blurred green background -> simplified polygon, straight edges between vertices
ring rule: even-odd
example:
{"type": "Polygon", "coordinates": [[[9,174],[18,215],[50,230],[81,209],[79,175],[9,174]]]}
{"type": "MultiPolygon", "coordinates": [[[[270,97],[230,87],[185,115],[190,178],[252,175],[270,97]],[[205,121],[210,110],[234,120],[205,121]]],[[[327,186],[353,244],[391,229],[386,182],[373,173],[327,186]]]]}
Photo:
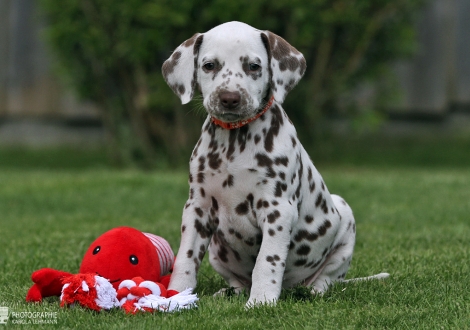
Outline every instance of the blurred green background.
{"type": "Polygon", "coordinates": [[[315,161],[333,163],[338,162],[395,164],[402,162],[418,165],[450,163],[469,164],[465,160],[470,133],[470,74],[470,39],[468,35],[470,6],[466,0],[297,0],[293,1],[243,0],[236,1],[200,0],[165,1],[161,0],[18,0],[3,0],[0,5],[0,146],[4,151],[1,162],[8,163],[7,155],[23,150],[52,148],[59,158],[65,157],[58,150],[77,149],[102,156],[108,164],[126,167],[153,168],[185,167],[205,116],[197,100],[183,107],[161,76],[161,65],[177,46],[196,32],[204,32],[221,23],[233,20],[243,21],[262,30],[269,30],[283,37],[303,53],[308,63],[305,76],[287,98],[284,107],[296,126],[301,140],[315,161]]]}

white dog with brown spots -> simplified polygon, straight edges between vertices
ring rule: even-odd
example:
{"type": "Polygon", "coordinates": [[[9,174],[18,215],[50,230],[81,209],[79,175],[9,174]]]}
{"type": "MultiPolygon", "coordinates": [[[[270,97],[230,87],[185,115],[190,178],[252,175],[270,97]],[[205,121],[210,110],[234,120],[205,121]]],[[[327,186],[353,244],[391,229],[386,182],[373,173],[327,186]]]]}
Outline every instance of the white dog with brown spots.
{"type": "MultiPolygon", "coordinates": [[[[163,65],[163,74],[168,84],[185,105],[191,100],[197,87],[202,94],[204,106],[208,113],[200,138],[191,156],[189,177],[190,195],[183,212],[181,231],[183,236],[168,289],[180,291],[196,285],[196,276],[201,262],[208,249],[212,267],[238,292],[245,289],[251,292],[247,307],[259,304],[275,304],[282,289],[301,284],[312,287],[312,293],[323,293],[334,281],[343,281],[350,265],[355,242],[355,224],[351,208],[340,196],[330,194],[322,178],[299,141],[294,127],[281,106],[287,93],[295,86],[305,72],[306,64],[303,55],[282,38],[268,31],[262,31],[240,22],[230,22],[218,26],[207,32],[196,34],[178,47],[163,65]]],[[[388,277],[387,273],[382,273],[365,279],[388,277]]]]}

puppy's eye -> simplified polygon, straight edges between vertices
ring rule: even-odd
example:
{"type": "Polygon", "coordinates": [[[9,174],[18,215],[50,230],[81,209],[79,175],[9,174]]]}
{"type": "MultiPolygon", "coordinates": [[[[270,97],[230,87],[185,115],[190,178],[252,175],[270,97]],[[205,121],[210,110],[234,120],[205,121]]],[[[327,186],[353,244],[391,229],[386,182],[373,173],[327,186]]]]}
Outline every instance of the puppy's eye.
{"type": "Polygon", "coordinates": [[[255,63],[251,63],[250,65],[249,63],[249,70],[252,71],[257,71],[261,68],[260,65],[259,65],[255,63]]]}
{"type": "Polygon", "coordinates": [[[208,62],[203,65],[203,66],[206,70],[211,71],[215,69],[215,64],[212,62],[208,62]]]}

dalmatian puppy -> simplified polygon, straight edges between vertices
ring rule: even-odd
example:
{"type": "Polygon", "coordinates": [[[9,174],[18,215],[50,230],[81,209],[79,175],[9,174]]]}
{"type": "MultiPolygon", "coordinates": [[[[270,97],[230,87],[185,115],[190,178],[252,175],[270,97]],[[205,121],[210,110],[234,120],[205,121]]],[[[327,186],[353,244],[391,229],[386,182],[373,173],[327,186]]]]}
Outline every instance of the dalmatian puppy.
{"type": "MultiPolygon", "coordinates": [[[[163,65],[162,71],[166,82],[185,105],[193,98],[196,88],[201,92],[204,106],[208,114],[199,139],[190,159],[189,198],[184,207],[181,230],[182,236],[169,288],[179,291],[196,286],[196,274],[207,250],[211,266],[237,291],[246,290],[251,293],[246,307],[262,304],[275,304],[282,289],[301,284],[312,288],[312,293],[323,293],[333,281],[343,281],[350,265],[355,242],[355,223],[351,209],[342,197],[330,194],[322,178],[299,141],[294,127],[281,106],[287,94],[297,83],[305,72],[306,64],[303,55],[283,39],[270,31],[261,31],[241,22],[230,22],[218,26],[205,33],[198,33],[180,45],[163,65]]],[[[373,277],[384,277],[388,274],[380,274],[373,277]]]]}

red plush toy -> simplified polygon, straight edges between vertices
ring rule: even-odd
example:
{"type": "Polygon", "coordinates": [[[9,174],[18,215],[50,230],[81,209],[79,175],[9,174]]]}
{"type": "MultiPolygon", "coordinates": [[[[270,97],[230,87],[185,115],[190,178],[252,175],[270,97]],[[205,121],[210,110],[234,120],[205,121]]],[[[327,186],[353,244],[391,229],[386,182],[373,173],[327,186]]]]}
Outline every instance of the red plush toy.
{"type": "Polygon", "coordinates": [[[170,277],[169,273],[173,266],[174,260],[174,255],[168,242],[159,236],[141,232],[131,227],[119,227],[110,230],[99,237],[91,244],[84,256],[79,270],[80,276],[49,268],[45,268],[35,271],[32,275],[33,285],[29,290],[26,297],[26,301],[33,302],[40,302],[44,297],[61,295],[64,284],[69,280],[78,281],[86,289],[88,284],[94,284],[96,280],[104,286],[100,279],[105,278],[111,283],[113,288],[117,291],[121,282],[139,277],[143,280],[160,283],[164,289],[165,297],[171,297],[179,292],[166,290],[170,277]]]}

